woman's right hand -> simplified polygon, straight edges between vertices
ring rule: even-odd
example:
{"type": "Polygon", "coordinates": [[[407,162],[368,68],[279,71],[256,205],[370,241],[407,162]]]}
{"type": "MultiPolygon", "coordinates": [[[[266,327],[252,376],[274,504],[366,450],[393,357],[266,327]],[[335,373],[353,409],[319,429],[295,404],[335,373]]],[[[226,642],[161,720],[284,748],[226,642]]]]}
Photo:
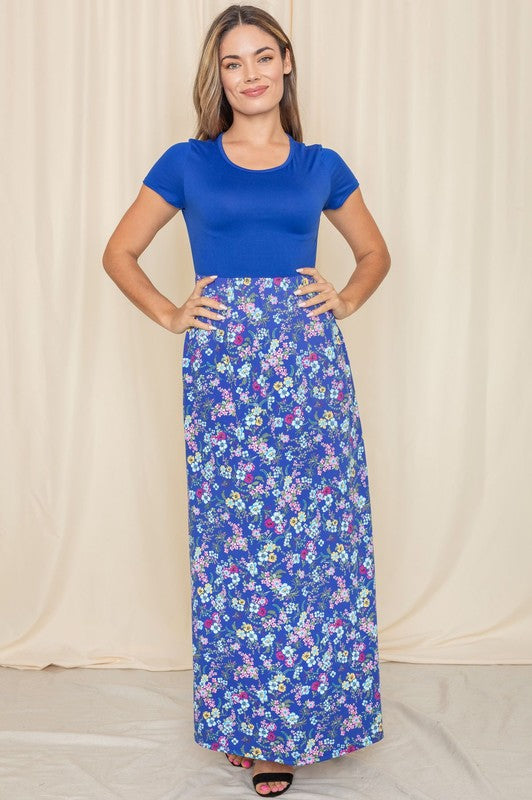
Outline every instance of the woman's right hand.
{"type": "Polygon", "coordinates": [[[216,278],[212,276],[208,276],[197,280],[193,291],[185,303],[174,312],[170,318],[168,328],[171,332],[178,333],[184,333],[189,327],[197,327],[209,330],[213,330],[214,326],[205,322],[200,321],[197,316],[207,317],[211,319],[224,319],[224,316],[210,310],[205,307],[211,307],[215,309],[224,309],[228,307],[213,298],[208,296],[202,295],[202,289],[216,278]]]}

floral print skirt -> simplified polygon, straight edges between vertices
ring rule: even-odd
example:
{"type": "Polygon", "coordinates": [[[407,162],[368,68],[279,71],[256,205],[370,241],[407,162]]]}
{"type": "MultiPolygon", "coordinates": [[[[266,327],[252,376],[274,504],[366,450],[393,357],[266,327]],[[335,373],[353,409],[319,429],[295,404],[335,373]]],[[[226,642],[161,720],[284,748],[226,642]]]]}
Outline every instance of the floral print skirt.
{"type": "Polygon", "coordinates": [[[184,428],[186,445],[192,617],[194,738],[203,748],[292,765],[304,765],[348,754],[383,739],[381,708],[372,523],[365,451],[353,379],[344,339],[331,309],[312,318],[296,302],[317,294],[294,295],[295,288],[313,281],[297,273],[287,277],[218,277],[202,290],[228,306],[223,320],[199,319],[216,326],[216,331],[191,327],[185,332],[182,363],[184,428]]]}

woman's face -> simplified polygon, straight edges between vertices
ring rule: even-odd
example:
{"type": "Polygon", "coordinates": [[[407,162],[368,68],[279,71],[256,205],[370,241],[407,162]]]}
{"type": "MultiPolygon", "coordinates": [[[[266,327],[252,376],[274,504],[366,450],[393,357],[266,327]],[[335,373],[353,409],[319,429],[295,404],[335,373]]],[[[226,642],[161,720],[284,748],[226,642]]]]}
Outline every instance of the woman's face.
{"type": "Polygon", "coordinates": [[[244,24],[234,27],[223,36],[219,49],[220,78],[228,101],[234,112],[250,115],[267,112],[276,106],[282,98],[284,89],[283,76],[291,71],[290,52],[286,51],[285,61],[282,60],[276,39],[255,25],[244,24]],[[266,86],[264,91],[254,96],[244,92],[266,86]]]}

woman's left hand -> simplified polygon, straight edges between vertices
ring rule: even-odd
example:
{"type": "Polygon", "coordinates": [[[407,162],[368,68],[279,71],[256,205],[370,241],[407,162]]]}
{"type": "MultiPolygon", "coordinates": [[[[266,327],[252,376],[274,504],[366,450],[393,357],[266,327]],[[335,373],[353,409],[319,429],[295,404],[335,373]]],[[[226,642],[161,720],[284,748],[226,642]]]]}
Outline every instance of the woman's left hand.
{"type": "Polygon", "coordinates": [[[298,287],[296,294],[299,295],[310,292],[318,292],[315,297],[309,298],[303,302],[302,308],[307,308],[318,304],[322,304],[319,308],[311,310],[308,315],[311,318],[323,313],[328,310],[332,310],[336,319],[344,319],[352,313],[352,308],[337,292],[332,284],[323,277],[316,268],[307,267],[296,270],[300,274],[308,274],[315,279],[315,282],[298,287]]]}

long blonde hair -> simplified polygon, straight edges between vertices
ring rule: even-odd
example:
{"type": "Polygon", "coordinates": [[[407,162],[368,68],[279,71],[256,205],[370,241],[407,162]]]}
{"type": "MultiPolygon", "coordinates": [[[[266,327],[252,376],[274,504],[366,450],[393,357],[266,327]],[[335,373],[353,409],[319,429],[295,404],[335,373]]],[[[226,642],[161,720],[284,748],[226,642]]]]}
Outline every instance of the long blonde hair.
{"type": "Polygon", "coordinates": [[[280,103],[280,119],[283,129],[296,140],[302,142],[303,138],[298,106],[296,85],[297,77],[296,65],[291,42],[273,16],[264,10],[251,5],[243,5],[233,4],[220,13],[212,22],[204,38],[200,60],[193,87],[193,100],[197,115],[195,138],[202,140],[211,139],[229,128],[233,120],[233,113],[222,86],[219,70],[219,47],[222,37],[230,30],[238,25],[244,24],[255,25],[275,38],[283,60],[287,50],[291,51],[291,72],[284,75],[284,91],[280,103]]]}

